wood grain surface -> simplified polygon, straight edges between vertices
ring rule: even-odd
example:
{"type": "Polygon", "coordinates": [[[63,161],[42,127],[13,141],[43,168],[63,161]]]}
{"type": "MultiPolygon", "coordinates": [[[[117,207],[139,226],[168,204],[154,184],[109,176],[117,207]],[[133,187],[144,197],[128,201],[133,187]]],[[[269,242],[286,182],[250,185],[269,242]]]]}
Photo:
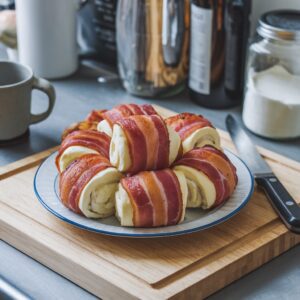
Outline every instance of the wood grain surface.
{"type": "MultiPolygon", "coordinates": [[[[226,222],[213,228],[200,232],[178,237],[146,239],[136,239],[112,237],[81,230],[59,220],[43,208],[34,195],[33,186],[33,178],[38,164],[52,152],[54,148],[0,169],[0,238],[101,298],[126,299],[140,298],[145,299],[180,299],[203,298],[209,295],[282,253],[300,242],[300,237],[288,231],[274,212],[262,191],[256,189],[251,201],[239,214],[226,222]]],[[[299,204],[300,201],[300,164],[264,149],[258,149],[299,204]]],[[[223,147],[235,150],[227,134],[221,131],[223,147]]],[[[159,108],[160,112],[167,116],[173,112],[159,108]]]]}

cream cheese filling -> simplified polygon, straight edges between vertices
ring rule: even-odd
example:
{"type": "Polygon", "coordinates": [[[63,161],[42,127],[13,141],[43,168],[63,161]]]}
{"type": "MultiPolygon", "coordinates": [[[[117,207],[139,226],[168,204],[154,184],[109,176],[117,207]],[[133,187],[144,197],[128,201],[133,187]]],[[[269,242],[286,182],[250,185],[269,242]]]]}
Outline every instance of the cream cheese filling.
{"type": "Polygon", "coordinates": [[[171,165],[176,159],[178,155],[179,150],[181,145],[181,140],[179,135],[174,129],[167,125],[167,129],[169,134],[169,138],[170,144],[169,149],[170,147],[169,156],[169,165],[171,165]]]}
{"type": "Polygon", "coordinates": [[[187,152],[196,147],[202,147],[206,145],[210,145],[215,147],[219,149],[221,148],[220,143],[220,137],[216,129],[215,129],[211,127],[206,127],[195,130],[191,135],[190,135],[182,142],[183,148],[183,153],[187,152]]]}
{"type": "Polygon", "coordinates": [[[216,190],[214,185],[210,179],[202,172],[187,166],[179,165],[173,169],[177,171],[181,171],[185,175],[187,182],[188,193],[187,200],[187,207],[190,208],[200,207],[204,209],[208,209],[208,208],[212,207],[215,202],[216,198],[216,190]]]}
{"type": "Polygon", "coordinates": [[[118,183],[123,175],[114,168],[107,168],[94,176],[88,183],[83,190],[80,196],[79,203],[79,207],[81,211],[86,217],[91,218],[104,218],[113,215],[115,211],[115,194],[117,190],[118,183]]]}
{"type": "Polygon", "coordinates": [[[187,181],[185,177],[183,172],[176,170],[174,170],[174,172],[178,179],[180,186],[180,190],[181,190],[183,206],[182,209],[182,215],[180,221],[179,219],[179,223],[180,223],[184,220],[186,211],[188,195],[188,190],[187,181]]]}
{"type": "Polygon", "coordinates": [[[98,152],[92,149],[86,147],[80,146],[72,146],[65,149],[65,150],[61,156],[60,155],[59,164],[60,172],[62,172],[76,159],[84,155],[89,154],[98,154],[98,152]]]}
{"type": "Polygon", "coordinates": [[[97,131],[106,133],[107,135],[111,137],[113,132],[112,127],[110,125],[107,120],[103,120],[99,122],[97,126],[97,131]]]}
{"type": "Polygon", "coordinates": [[[118,191],[116,193],[116,217],[120,222],[121,226],[125,226],[130,227],[134,226],[133,221],[133,210],[130,199],[128,194],[123,187],[121,183],[120,183],[118,187],[118,191]]]}
{"type": "Polygon", "coordinates": [[[130,167],[132,163],[127,139],[123,130],[117,123],[113,127],[113,132],[111,141],[110,146],[110,161],[112,165],[116,167],[119,171],[123,172],[128,170],[130,167]]]}

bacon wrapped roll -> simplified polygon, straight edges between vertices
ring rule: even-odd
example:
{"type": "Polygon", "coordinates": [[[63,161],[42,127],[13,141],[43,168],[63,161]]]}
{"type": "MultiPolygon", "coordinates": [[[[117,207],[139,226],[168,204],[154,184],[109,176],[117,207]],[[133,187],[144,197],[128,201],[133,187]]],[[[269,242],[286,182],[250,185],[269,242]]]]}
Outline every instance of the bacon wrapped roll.
{"type": "Polygon", "coordinates": [[[113,166],[117,167],[118,170],[123,172],[136,173],[140,171],[163,169],[169,167],[181,153],[181,143],[179,135],[170,127],[165,124],[162,118],[156,115],[147,116],[143,115],[133,116],[121,120],[116,123],[113,128],[113,132],[110,147],[110,160],[113,166]]]}
{"type": "Polygon", "coordinates": [[[101,115],[107,110],[92,110],[87,116],[84,121],[79,122],[75,123],[72,124],[63,131],[61,138],[62,142],[66,137],[67,135],[75,131],[82,130],[90,130],[97,131],[97,127],[99,122],[103,120],[103,119],[101,115]]]}
{"type": "Polygon", "coordinates": [[[113,215],[115,211],[115,194],[122,174],[112,167],[108,159],[100,155],[94,154],[89,154],[83,156],[72,162],[72,164],[61,174],[59,183],[60,189],[60,199],[65,206],[76,213],[81,214],[89,218],[104,218],[113,215]]]}
{"type": "Polygon", "coordinates": [[[196,148],[184,154],[182,158],[175,164],[174,170],[183,172],[186,178],[188,187],[188,194],[187,207],[199,207],[206,209],[220,205],[229,198],[235,189],[238,180],[236,173],[236,169],[225,154],[221,151],[211,146],[207,146],[200,148],[196,148]]]}
{"type": "Polygon", "coordinates": [[[65,170],[70,164],[74,160],[83,155],[92,153],[95,154],[100,154],[107,158],[109,157],[110,137],[105,134],[96,131],[88,130],[81,131],[76,131],[69,134],[63,141],[58,152],[56,159],[56,163],[57,169],[61,172],[65,170]]]}
{"type": "Polygon", "coordinates": [[[187,198],[187,186],[185,176],[179,171],[173,171],[170,169],[146,172],[142,172],[132,177],[123,178],[120,183],[116,195],[116,216],[119,220],[122,226],[145,227],[153,227],[173,225],[177,224],[183,221],[185,213],[187,198]]]}
{"type": "Polygon", "coordinates": [[[92,110],[87,116],[85,119],[85,121],[90,122],[94,122],[98,123],[103,120],[102,114],[106,112],[108,110],[92,110]]]}
{"type": "Polygon", "coordinates": [[[63,141],[69,134],[75,131],[76,131],[88,130],[97,131],[97,128],[98,122],[81,121],[83,122],[79,122],[72,124],[64,130],[61,136],[61,140],[63,141]]]}
{"type": "Polygon", "coordinates": [[[202,147],[206,145],[211,145],[217,148],[220,148],[220,139],[219,135],[217,131],[208,120],[203,117],[203,116],[190,113],[183,113],[170,117],[165,120],[166,124],[173,128],[179,135],[182,141],[183,153],[187,152],[192,149],[198,147],[202,147]]]}
{"type": "Polygon", "coordinates": [[[112,136],[112,129],[114,124],[120,120],[124,118],[136,115],[157,115],[157,113],[153,107],[152,105],[146,104],[142,105],[132,104],[123,104],[115,107],[114,108],[103,113],[101,115],[104,120],[99,123],[97,129],[101,132],[105,132],[107,135],[112,136]]]}

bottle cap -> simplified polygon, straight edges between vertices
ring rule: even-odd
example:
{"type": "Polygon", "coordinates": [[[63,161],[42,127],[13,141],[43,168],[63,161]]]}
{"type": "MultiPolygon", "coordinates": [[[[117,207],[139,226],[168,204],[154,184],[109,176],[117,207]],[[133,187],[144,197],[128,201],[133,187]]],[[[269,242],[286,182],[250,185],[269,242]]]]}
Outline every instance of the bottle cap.
{"type": "Polygon", "coordinates": [[[300,41],[300,10],[277,10],[275,11],[268,12],[262,15],[259,21],[259,25],[257,31],[259,35],[265,38],[269,38],[278,40],[295,41],[300,41]]]}

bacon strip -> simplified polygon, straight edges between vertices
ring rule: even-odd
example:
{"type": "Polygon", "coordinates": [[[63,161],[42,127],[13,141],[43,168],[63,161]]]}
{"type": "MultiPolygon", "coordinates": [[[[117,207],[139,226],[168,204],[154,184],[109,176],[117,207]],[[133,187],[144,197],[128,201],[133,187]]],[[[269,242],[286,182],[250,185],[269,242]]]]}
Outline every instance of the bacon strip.
{"type": "Polygon", "coordinates": [[[176,163],[176,165],[184,165],[193,168],[202,172],[212,181],[215,187],[216,191],[216,196],[215,205],[222,203],[224,199],[225,199],[229,196],[228,183],[226,182],[224,177],[222,173],[220,172],[208,162],[204,160],[199,159],[187,158],[182,158],[181,160],[176,163]]]}
{"type": "MultiPolygon", "coordinates": [[[[158,147],[153,147],[157,142],[159,138],[159,135],[154,122],[149,122],[148,118],[142,117],[143,118],[138,117],[134,117],[134,121],[137,126],[142,134],[144,135],[144,139],[146,144],[146,154],[148,154],[144,156],[146,162],[146,166],[143,170],[150,170],[153,164],[153,162],[157,162],[158,151],[158,147]]],[[[154,167],[156,170],[156,163],[154,167]]]]}
{"type": "Polygon", "coordinates": [[[108,110],[92,110],[87,116],[85,119],[85,121],[90,122],[94,122],[98,123],[103,120],[102,114],[106,112],[108,110]]]}
{"type": "Polygon", "coordinates": [[[119,121],[118,123],[122,128],[126,136],[129,146],[129,150],[132,164],[128,171],[131,173],[135,173],[146,169],[147,163],[147,159],[145,159],[147,156],[147,147],[145,137],[143,133],[139,128],[135,122],[135,121],[130,118],[126,118],[119,121]]]}
{"type": "Polygon", "coordinates": [[[84,130],[88,130],[97,131],[97,128],[98,122],[83,121],[81,122],[75,123],[66,128],[63,132],[61,136],[61,140],[63,141],[67,136],[73,132],[78,131],[84,130]]]}
{"type": "Polygon", "coordinates": [[[166,212],[165,209],[165,205],[163,195],[160,188],[156,183],[155,178],[153,172],[144,172],[140,173],[140,179],[143,184],[142,185],[147,194],[151,200],[153,208],[153,226],[160,226],[161,224],[165,224],[166,219],[165,216],[166,212]]]}
{"type": "Polygon", "coordinates": [[[173,225],[178,223],[181,219],[183,212],[183,202],[180,184],[177,177],[173,171],[169,169],[147,172],[142,172],[132,177],[123,178],[121,181],[122,186],[127,192],[129,196],[133,210],[133,223],[135,227],[153,227],[173,225]]]}
{"type": "Polygon", "coordinates": [[[204,147],[206,148],[204,149],[209,149],[210,152],[214,153],[223,157],[228,163],[228,164],[230,167],[234,176],[234,183],[235,181],[234,187],[235,187],[238,181],[238,178],[236,172],[236,168],[231,162],[227,156],[221,151],[220,150],[213,147],[213,146],[208,145],[204,147]]]}
{"type": "MultiPolygon", "coordinates": [[[[162,169],[168,166],[169,164],[169,159],[170,143],[168,130],[165,124],[159,116],[152,116],[151,118],[155,126],[158,133],[159,133],[158,138],[158,147],[157,160],[155,168],[158,169],[162,169]]],[[[149,146],[153,149],[153,144],[149,146]]]]}
{"type": "Polygon", "coordinates": [[[132,164],[128,172],[133,173],[145,170],[152,170],[165,168],[169,166],[169,160],[170,142],[167,128],[162,118],[156,115],[147,116],[143,115],[133,116],[120,120],[117,124],[121,126],[125,134],[128,141],[129,148],[132,164]]]}
{"type": "Polygon", "coordinates": [[[90,130],[85,130],[81,131],[76,131],[69,134],[63,141],[57,155],[56,160],[56,165],[59,170],[59,161],[61,156],[66,149],[72,146],[81,146],[86,147],[92,149],[96,151],[100,154],[107,158],[109,158],[110,137],[104,133],[99,132],[90,130]]]}
{"type": "Polygon", "coordinates": [[[106,120],[111,126],[122,119],[128,117],[135,115],[157,115],[157,113],[153,107],[151,105],[147,104],[142,105],[132,104],[122,104],[124,105],[119,105],[110,110],[107,111],[101,114],[101,117],[106,120]]]}
{"type": "Polygon", "coordinates": [[[78,206],[81,193],[88,182],[97,174],[101,171],[111,166],[111,165],[108,159],[100,155],[94,154],[89,154],[83,156],[76,160],[72,162],[70,166],[61,174],[60,179],[60,198],[65,206],[77,213],[82,214],[78,206]]]}
{"type": "Polygon", "coordinates": [[[202,128],[207,127],[211,127],[213,128],[212,124],[206,119],[203,116],[185,112],[168,118],[165,120],[166,124],[173,128],[180,136],[182,141],[183,140],[184,140],[189,136],[195,131],[202,128]]]}
{"type": "Polygon", "coordinates": [[[163,188],[166,195],[166,197],[169,201],[168,202],[167,219],[168,221],[166,225],[173,225],[178,223],[181,218],[183,211],[183,206],[182,193],[181,191],[179,182],[177,177],[174,172],[169,169],[167,169],[163,171],[157,171],[155,175],[160,182],[163,188]],[[172,201],[169,200],[172,199],[172,201]]]}
{"type": "Polygon", "coordinates": [[[154,109],[152,105],[146,104],[142,105],[140,105],[140,107],[144,115],[157,115],[157,113],[155,109],[154,109]]]}
{"type": "Polygon", "coordinates": [[[72,124],[64,130],[61,136],[61,140],[63,141],[69,134],[75,131],[82,130],[90,130],[97,131],[97,126],[99,122],[103,120],[102,116],[101,115],[107,110],[92,110],[87,116],[84,121],[79,122],[72,124]]]}
{"type": "Polygon", "coordinates": [[[184,157],[189,158],[194,158],[206,160],[208,161],[223,174],[226,178],[228,182],[229,188],[229,193],[232,194],[236,186],[237,182],[236,168],[235,167],[230,161],[226,155],[221,151],[211,146],[206,146],[200,151],[198,150],[191,152],[184,157]]]}
{"type": "Polygon", "coordinates": [[[231,196],[236,186],[237,180],[236,169],[225,154],[211,146],[206,146],[202,148],[197,148],[190,151],[185,154],[175,165],[184,165],[195,169],[204,173],[213,183],[215,187],[216,191],[216,200],[214,206],[218,206],[231,196]]]}
{"type": "Polygon", "coordinates": [[[136,176],[130,178],[126,178],[129,180],[124,180],[123,185],[129,195],[133,209],[133,222],[136,227],[153,227],[154,225],[153,215],[154,213],[153,205],[143,186],[140,178],[136,176]]]}

